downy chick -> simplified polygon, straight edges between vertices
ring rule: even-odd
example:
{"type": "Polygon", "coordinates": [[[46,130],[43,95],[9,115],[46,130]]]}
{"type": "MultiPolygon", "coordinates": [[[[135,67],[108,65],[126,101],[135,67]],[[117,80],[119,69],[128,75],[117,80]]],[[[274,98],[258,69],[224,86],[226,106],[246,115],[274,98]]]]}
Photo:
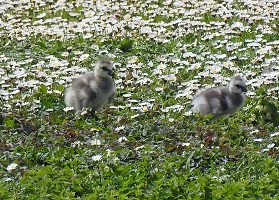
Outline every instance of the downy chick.
{"type": "Polygon", "coordinates": [[[230,115],[237,111],[243,104],[245,100],[243,93],[247,91],[245,81],[242,77],[238,75],[233,78],[230,82],[229,87],[220,87],[209,89],[199,94],[194,98],[192,102],[193,106],[193,113],[201,113],[202,115],[213,114],[213,118],[215,119],[223,116],[230,115]]]}
{"type": "Polygon", "coordinates": [[[111,103],[114,99],[116,92],[116,88],[113,79],[114,74],[112,70],[113,70],[113,65],[111,61],[104,59],[99,59],[96,64],[93,73],[88,73],[79,78],[75,79],[70,87],[66,90],[65,97],[65,101],[66,105],[70,107],[74,107],[75,111],[80,111],[84,108],[92,108],[92,111],[96,111],[100,110],[105,103],[111,103]]]}

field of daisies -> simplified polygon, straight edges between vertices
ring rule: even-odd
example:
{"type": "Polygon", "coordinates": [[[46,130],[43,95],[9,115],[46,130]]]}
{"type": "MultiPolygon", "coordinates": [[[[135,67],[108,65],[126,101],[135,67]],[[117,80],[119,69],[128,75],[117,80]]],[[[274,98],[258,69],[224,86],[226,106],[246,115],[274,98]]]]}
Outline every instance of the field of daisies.
{"type": "Polygon", "coordinates": [[[122,0],[0,0],[0,199],[169,199],[278,199],[279,181],[279,94],[279,0],[205,0],[122,0]],[[104,56],[115,63],[117,96],[113,104],[104,106],[97,114],[98,120],[89,115],[87,109],[78,114],[64,104],[64,92],[74,78],[93,70],[96,61],[104,56]],[[242,109],[230,117],[212,121],[209,116],[194,115],[191,111],[191,101],[200,90],[228,84],[232,76],[237,74],[244,76],[247,82],[246,100],[242,109]]]}

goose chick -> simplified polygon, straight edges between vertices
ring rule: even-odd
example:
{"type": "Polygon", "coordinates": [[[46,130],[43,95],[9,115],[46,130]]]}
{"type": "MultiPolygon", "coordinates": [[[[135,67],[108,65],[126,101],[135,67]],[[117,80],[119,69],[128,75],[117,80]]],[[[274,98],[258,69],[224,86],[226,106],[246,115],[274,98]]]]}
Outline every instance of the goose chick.
{"type": "Polygon", "coordinates": [[[70,87],[66,90],[65,97],[65,101],[66,105],[70,107],[74,107],[75,111],[80,111],[84,108],[92,108],[93,112],[101,109],[104,104],[108,103],[112,103],[116,93],[116,88],[113,79],[114,74],[112,70],[113,70],[113,65],[111,61],[103,59],[98,60],[92,73],[88,73],[79,78],[75,79],[72,83],[70,87]]]}
{"type": "Polygon", "coordinates": [[[243,93],[247,91],[245,81],[242,77],[238,75],[233,78],[230,82],[229,87],[220,87],[209,89],[199,94],[194,98],[192,102],[193,108],[193,113],[201,113],[202,115],[213,114],[213,118],[215,119],[223,116],[230,115],[237,111],[243,104],[245,100],[243,93]]]}

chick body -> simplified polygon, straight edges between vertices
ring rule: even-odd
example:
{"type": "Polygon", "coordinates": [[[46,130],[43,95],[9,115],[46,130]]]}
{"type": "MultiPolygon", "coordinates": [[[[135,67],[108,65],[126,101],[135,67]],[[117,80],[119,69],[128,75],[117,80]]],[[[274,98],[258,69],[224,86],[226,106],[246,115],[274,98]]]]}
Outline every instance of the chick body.
{"type": "Polygon", "coordinates": [[[97,62],[93,73],[88,73],[79,78],[75,79],[70,87],[66,90],[65,97],[65,102],[67,106],[72,107],[77,111],[79,111],[83,108],[92,108],[93,111],[97,111],[101,109],[106,103],[112,103],[116,93],[116,88],[113,79],[113,74],[112,70],[114,65],[109,61],[104,59],[97,61],[97,62]]]}
{"type": "Polygon", "coordinates": [[[230,115],[237,111],[243,104],[245,100],[245,96],[242,93],[247,91],[245,84],[245,80],[240,76],[235,76],[230,82],[229,87],[220,87],[209,89],[203,92],[202,92],[195,97],[192,102],[193,106],[193,112],[196,113],[200,113],[203,115],[213,114],[213,118],[218,118],[226,115],[230,115]]]}

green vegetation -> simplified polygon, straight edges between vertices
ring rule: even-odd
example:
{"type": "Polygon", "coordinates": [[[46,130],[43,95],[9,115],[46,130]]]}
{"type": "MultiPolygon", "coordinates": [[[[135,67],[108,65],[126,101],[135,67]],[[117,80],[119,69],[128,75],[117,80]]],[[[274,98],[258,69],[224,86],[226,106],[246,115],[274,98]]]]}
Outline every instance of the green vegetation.
{"type": "Polygon", "coordinates": [[[165,199],[279,199],[279,153],[278,78],[279,74],[278,53],[278,3],[273,0],[255,4],[238,1],[130,1],[57,1],[23,1],[0,2],[0,195],[0,199],[165,199]],[[115,63],[117,96],[112,105],[107,105],[98,113],[99,121],[91,117],[86,110],[78,115],[64,105],[64,92],[73,78],[93,69],[94,63],[101,57],[107,57],[115,63]],[[242,74],[247,80],[248,93],[244,107],[231,117],[213,121],[208,117],[191,114],[191,100],[200,89],[220,85],[226,85],[233,74],[242,74]]]}

